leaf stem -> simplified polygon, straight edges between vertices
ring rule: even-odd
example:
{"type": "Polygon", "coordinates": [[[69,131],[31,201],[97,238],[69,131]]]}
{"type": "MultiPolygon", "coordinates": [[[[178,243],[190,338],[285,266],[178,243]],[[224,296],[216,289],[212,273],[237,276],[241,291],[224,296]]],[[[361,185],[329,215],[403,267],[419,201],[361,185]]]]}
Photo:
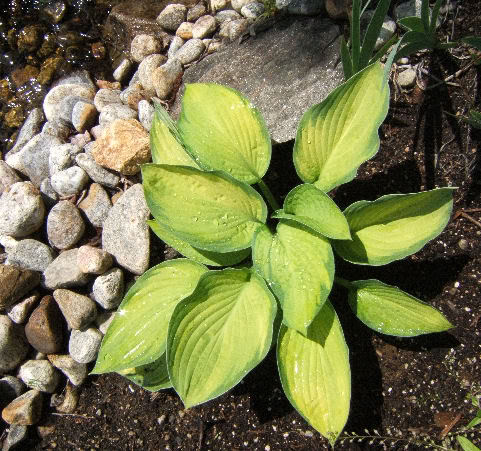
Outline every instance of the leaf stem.
{"type": "Polygon", "coordinates": [[[268,187],[262,179],[260,179],[257,183],[261,191],[271,208],[275,211],[275,210],[279,210],[281,208],[278,203],[274,196],[268,187]]]}
{"type": "Polygon", "coordinates": [[[349,290],[349,289],[353,288],[353,284],[349,281],[346,279],[336,276],[335,275],[334,282],[336,283],[349,290]]]}

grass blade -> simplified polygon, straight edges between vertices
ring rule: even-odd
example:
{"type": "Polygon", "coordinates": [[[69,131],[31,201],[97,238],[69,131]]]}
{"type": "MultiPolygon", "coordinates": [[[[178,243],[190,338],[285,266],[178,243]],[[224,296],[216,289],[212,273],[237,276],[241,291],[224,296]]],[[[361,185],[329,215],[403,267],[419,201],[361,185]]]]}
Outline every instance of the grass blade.
{"type": "Polygon", "coordinates": [[[353,0],[352,12],[351,19],[351,42],[352,64],[352,74],[359,72],[359,60],[361,47],[360,32],[360,0],[353,0]]]}
{"type": "Polygon", "coordinates": [[[351,57],[348,46],[344,38],[345,37],[342,37],[341,42],[341,50],[340,48],[341,55],[341,59],[343,67],[343,71],[345,80],[348,80],[353,74],[352,62],[351,57]]]}
{"type": "Polygon", "coordinates": [[[423,23],[425,33],[429,33],[430,29],[429,12],[429,0],[422,0],[421,11],[421,19],[423,23]]]}
{"type": "Polygon", "coordinates": [[[377,61],[384,56],[391,47],[397,43],[399,44],[395,46],[397,51],[401,42],[398,37],[399,36],[394,35],[381,47],[371,59],[368,63],[367,65],[370,65],[377,61]]]}
{"type": "Polygon", "coordinates": [[[429,30],[432,35],[436,31],[436,26],[440,10],[441,5],[443,0],[437,0],[433,8],[431,16],[431,20],[429,30]]]}
{"type": "Polygon", "coordinates": [[[391,2],[391,0],[381,0],[378,5],[368,26],[364,37],[359,60],[359,68],[360,70],[367,66],[370,59],[373,53],[377,39],[381,31],[383,23],[391,2]]]}

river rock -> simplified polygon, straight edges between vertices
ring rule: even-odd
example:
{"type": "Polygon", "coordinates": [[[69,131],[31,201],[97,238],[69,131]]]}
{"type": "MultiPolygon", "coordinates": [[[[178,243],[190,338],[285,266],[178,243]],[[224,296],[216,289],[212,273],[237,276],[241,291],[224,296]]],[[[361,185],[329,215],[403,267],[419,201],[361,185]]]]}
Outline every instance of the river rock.
{"type": "Polygon", "coordinates": [[[90,363],[96,359],[102,340],[102,335],[98,329],[92,327],[84,331],[76,330],[72,330],[69,342],[69,354],[77,363],[90,363]]]}
{"type": "Polygon", "coordinates": [[[99,314],[96,319],[96,324],[101,333],[105,335],[109,327],[115,316],[115,311],[106,311],[99,314]]]}
{"type": "Polygon", "coordinates": [[[42,226],[45,213],[45,207],[39,191],[31,182],[19,182],[12,185],[8,191],[3,193],[0,199],[0,234],[5,234],[14,237],[24,237],[29,235],[36,231],[42,226]]]}
{"type": "Polygon", "coordinates": [[[145,200],[142,184],[136,184],[127,190],[117,201],[110,211],[108,216],[104,224],[102,235],[102,245],[103,249],[112,254],[120,265],[135,274],[142,274],[148,268],[150,248],[150,239],[149,230],[146,222],[150,213],[145,200]]]}
{"type": "Polygon", "coordinates": [[[231,0],[231,5],[234,10],[239,13],[241,12],[242,7],[243,7],[252,1],[253,0],[231,0]]]}
{"type": "Polygon", "coordinates": [[[83,99],[79,99],[74,105],[72,111],[71,118],[71,122],[73,126],[77,131],[82,133],[93,125],[97,116],[98,112],[92,101],[88,101],[83,99]]]}
{"type": "Polygon", "coordinates": [[[62,113],[65,113],[67,102],[77,99],[93,100],[96,92],[94,86],[70,83],[68,84],[60,84],[50,89],[43,102],[43,109],[47,120],[52,121],[62,117],[62,113]]]}
{"type": "Polygon", "coordinates": [[[48,393],[53,393],[60,381],[60,376],[58,372],[48,360],[28,360],[23,364],[22,364],[19,370],[19,377],[29,388],[48,393]]]}
{"type": "Polygon", "coordinates": [[[42,394],[37,390],[29,390],[29,391],[18,397],[5,407],[2,412],[2,417],[8,424],[23,425],[28,426],[36,423],[41,419],[42,405],[42,394]]]}
{"type": "Polygon", "coordinates": [[[27,319],[29,314],[37,302],[39,297],[39,293],[36,293],[12,305],[6,309],[7,314],[10,319],[17,324],[23,324],[27,319]]]}
{"type": "Polygon", "coordinates": [[[43,123],[45,119],[43,112],[41,108],[34,108],[29,114],[26,119],[19,131],[15,144],[9,153],[13,154],[17,152],[29,141],[37,134],[40,132],[43,123]]]}
{"type": "Polygon", "coordinates": [[[46,269],[43,274],[43,284],[49,289],[66,288],[85,285],[88,281],[88,275],[82,272],[77,265],[77,257],[78,249],[71,249],[62,252],[46,269]]]}
{"type": "Polygon", "coordinates": [[[155,111],[153,106],[146,100],[141,100],[138,105],[138,110],[139,120],[143,127],[148,131],[150,131],[155,111]]]}
{"type": "Polygon", "coordinates": [[[49,156],[49,175],[51,176],[55,174],[72,166],[73,158],[70,147],[73,145],[70,144],[61,144],[51,148],[49,156]]]}
{"type": "Polygon", "coordinates": [[[153,71],[152,76],[152,83],[158,98],[162,99],[166,99],[172,91],[174,87],[181,81],[183,72],[182,65],[177,58],[172,58],[164,64],[153,71]]]}
{"type": "Polygon", "coordinates": [[[176,31],[180,24],[185,21],[187,13],[187,7],[181,4],[170,4],[165,7],[159,15],[156,20],[165,30],[172,31],[176,31]]]}
{"type": "Polygon", "coordinates": [[[215,18],[218,24],[221,24],[225,22],[241,19],[242,18],[241,14],[233,10],[228,9],[226,10],[222,10],[218,12],[215,14],[215,18]]]}
{"type": "Polygon", "coordinates": [[[15,171],[15,170],[10,167],[4,160],[0,160],[0,195],[13,185],[15,183],[22,181],[15,171]]]}
{"type": "Polygon", "coordinates": [[[235,20],[223,22],[220,27],[219,32],[219,37],[227,39],[231,42],[236,41],[248,31],[249,23],[247,19],[243,18],[235,20]]]}
{"type": "Polygon", "coordinates": [[[122,119],[126,120],[131,119],[137,119],[137,111],[124,104],[113,103],[105,106],[99,116],[99,124],[104,126],[112,122],[117,119],[122,119]]]}
{"type": "Polygon", "coordinates": [[[150,100],[152,91],[149,92],[144,89],[140,83],[128,87],[122,91],[120,95],[122,102],[133,110],[138,111],[138,103],[143,100],[150,100]]]}
{"type": "MultiPolygon", "coordinates": [[[[184,74],[183,83],[212,82],[227,85],[242,92],[262,113],[272,137],[276,142],[283,142],[294,139],[300,118],[309,107],[320,102],[339,84],[344,80],[341,65],[334,67],[339,58],[340,38],[339,28],[330,21],[316,17],[295,18],[288,17],[279,21],[266,33],[259,33],[255,39],[249,39],[240,45],[230,44],[217,53],[206,56],[203,60],[188,68],[184,74]]],[[[174,110],[177,114],[180,110],[180,96],[178,94],[174,110]]]]}
{"type": "Polygon", "coordinates": [[[348,19],[349,5],[351,2],[352,4],[351,0],[325,0],[325,8],[330,18],[335,20],[348,19]]]}
{"type": "Polygon", "coordinates": [[[75,329],[84,329],[91,323],[94,321],[97,313],[96,305],[91,299],[85,296],[66,289],[58,289],[53,292],[53,296],[64,316],[70,328],[75,329]]]}
{"type": "Polygon", "coordinates": [[[22,327],[14,323],[5,315],[0,315],[0,373],[11,371],[24,359],[28,352],[29,347],[22,327]]]}
{"type": "Polygon", "coordinates": [[[52,186],[50,177],[46,177],[41,183],[39,188],[42,195],[42,198],[46,206],[50,208],[51,207],[57,203],[59,196],[55,191],[52,186]]]}
{"type": "Polygon", "coordinates": [[[107,310],[117,308],[122,300],[124,292],[124,281],[123,272],[118,268],[113,268],[95,279],[92,290],[92,296],[97,303],[107,310]]]}
{"type": "Polygon", "coordinates": [[[123,59],[119,65],[115,70],[113,74],[114,79],[120,82],[124,80],[130,72],[132,67],[132,63],[129,59],[125,58],[126,59],[123,59]]]}
{"type": "Polygon", "coordinates": [[[9,264],[15,265],[25,269],[36,271],[43,272],[46,268],[53,260],[55,258],[55,254],[52,248],[41,242],[33,239],[25,239],[17,242],[15,246],[7,251],[8,260],[9,264]]]}
{"type": "Polygon", "coordinates": [[[71,383],[77,386],[83,383],[87,376],[87,365],[85,364],[77,362],[69,355],[50,354],[48,358],[52,365],[59,369],[69,379],[71,383]]]}
{"type": "Polygon", "coordinates": [[[115,170],[126,175],[132,175],[140,172],[140,164],[149,162],[151,157],[150,148],[150,139],[149,135],[138,121],[134,119],[127,120],[117,119],[106,127],[101,137],[94,142],[91,153],[96,162],[100,165],[107,168],[115,170]]]}
{"type": "Polygon", "coordinates": [[[36,135],[16,153],[8,153],[5,160],[7,164],[29,178],[35,186],[39,186],[41,182],[44,178],[49,176],[49,159],[50,149],[63,143],[58,138],[47,133],[40,133],[36,135]]]}
{"type": "Polygon", "coordinates": [[[132,58],[135,62],[140,63],[143,59],[149,55],[156,53],[160,53],[162,49],[162,42],[158,39],[153,36],[145,34],[140,34],[135,36],[131,43],[130,53],[132,58]]]}
{"type": "Polygon", "coordinates": [[[176,32],[176,36],[184,40],[188,40],[192,38],[193,36],[193,31],[192,33],[193,28],[193,24],[189,22],[184,22],[182,23],[181,23],[176,32]]]}
{"type": "Polygon", "coordinates": [[[170,60],[174,55],[182,46],[185,42],[185,40],[179,36],[174,36],[174,37],[170,43],[167,55],[170,60]]]}
{"type": "Polygon", "coordinates": [[[52,136],[64,141],[68,138],[71,132],[70,127],[64,121],[58,120],[54,120],[52,121],[47,121],[42,128],[41,133],[52,136]]]}
{"type": "Polygon", "coordinates": [[[82,153],[77,155],[75,160],[78,166],[85,170],[85,171],[93,181],[100,184],[111,188],[115,188],[118,184],[121,178],[117,175],[97,164],[94,159],[90,154],[86,153],[82,153]]]}
{"type": "Polygon", "coordinates": [[[3,310],[13,304],[39,284],[40,280],[40,275],[37,271],[26,270],[10,265],[6,265],[0,264],[0,310],[3,310]]]}
{"type": "Polygon", "coordinates": [[[104,250],[89,245],[85,245],[78,248],[77,261],[77,265],[82,271],[86,273],[99,275],[105,273],[109,269],[110,269],[113,263],[112,256],[104,250]]]}
{"type": "Polygon", "coordinates": [[[102,187],[102,186],[96,183],[91,183],[87,196],[80,202],[78,206],[84,213],[90,223],[95,227],[102,227],[104,222],[107,217],[109,212],[112,207],[112,203],[106,191],[102,187]]]}
{"type": "Polygon", "coordinates": [[[25,328],[25,334],[30,344],[38,351],[46,354],[55,353],[61,351],[63,343],[63,336],[66,325],[61,312],[57,304],[51,296],[44,296],[41,300],[39,305],[31,314],[25,328]]]}
{"type": "Polygon", "coordinates": [[[205,49],[205,46],[201,39],[190,39],[175,53],[174,58],[178,59],[184,66],[196,60],[201,56],[205,49]]]}
{"type": "Polygon", "coordinates": [[[186,20],[190,22],[194,22],[199,18],[205,14],[206,14],[207,10],[205,4],[202,2],[198,2],[196,5],[188,9],[187,13],[186,20]]]}
{"type": "Polygon", "coordinates": [[[259,17],[264,13],[265,7],[263,3],[257,2],[251,2],[244,5],[241,9],[241,14],[246,18],[251,20],[255,20],[259,17]]]}
{"type": "Polygon", "coordinates": [[[69,196],[79,194],[87,183],[89,179],[87,173],[81,168],[77,166],[72,166],[53,175],[50,180],[53,189],[61,196],[69,196]]]}
{"type": "Polygon", "coordinates": [[[47,218],[47,234],[50,245],[58,249],[67,249],[73,247],[81,238],[85,230],[85,225],[78,209],[75,205],[68,201],[60,201],[51,209],[47,218]]]}
{"type": "Polygon", "coordinates": [[[408,89],[413,87],[416,81],[417,73],[416,75],[416,70],[410,67],[399,73],[397,75],[397,79],[396,79],[399,86],[403,88],[408,89]]]}
{"type": "Polygon", "coordinates": [[[120,90],[103,89],[99,89],[96,94],[94,100],[94,105],[100,113],[106,106],[113,104],[121,104],[120,90]]]}
{"type": "Polygon", "coordinates": [[[204,15],[196,20],[192,28],[192,34],[193,38],[198,39],[202,39],[210,36],[217,30],[217,25],[216,21],[214,17],[210,15],[204,15]]]}
{"type": "Polygon", "coordinates": [[[146,57],[139,65],[138,72],[139,80],[144,89],[148,91],[154,91],[152,80],[152,74],[155,69],[165,63],[167,60],[166,56],[158,54],[153,54],[146,57]]]}
{"type": "Polygon", "coordinates": [[[12,424],[8,429],[8,433],[3,443],[2,451],[8,451],[14,448],[26,438],[28,429],[27,425],[12,424]]]}

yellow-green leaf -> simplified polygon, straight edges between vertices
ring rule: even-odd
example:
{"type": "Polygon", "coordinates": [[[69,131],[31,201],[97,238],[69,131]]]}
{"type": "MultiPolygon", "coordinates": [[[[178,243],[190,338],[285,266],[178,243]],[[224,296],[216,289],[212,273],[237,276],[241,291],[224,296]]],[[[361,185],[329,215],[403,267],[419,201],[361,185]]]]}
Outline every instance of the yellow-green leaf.
{"type": "Polygon", "coordinates": [[[182,139],[188,150],[200,167],[207,170],[221,170],[227,172],[235,178],[245,183],[252,184],[258,182],[266,172],[270,162],[271,154],[271,141],[264,121],[258,110],[244,97],[236,90],[221,85],[197,83],[187,85],[182,101],[182,109],[178,124],[182,139]]]}
{"type": "Polygon", "coordinates": [[[280,330],[277,347],[277,354],[279,373],[284,391],[290,402],[303,417],[333,445],[340,434],[348,418],[351,392],[350,370],[348,350],[340,323],[330,302],[326,301],[323,307],[309,327],[307,337],[283,325],[280,330]]]}
{"type": "Polygon", "coordinates": [[[178,302],[193,292],[202,274],[207,271],[207,267],[185,259],[177,259],[162,263],[152,268],[143,274],[128,291],[118,309],[103,339],[95,367],[91,373],[98,374],[131,368],[152,363],[158,359],[165,351],[169,319],[178,302]]]}
{"type": "Polygon", "coordinates": [[[349,303],[355,315],[365,324],[372,329],[388,335],[404,337],[410,337],[430,333],[445,331],[453,327],[449,321],[439,311],[396,287],[385,284],[377,280],[364,280],[351,282],[352,287],[349,291],[349,303]]]}
{"type": "Polygon", "coordinates": [[[217,252],[235,252],[250,247],[255,230],[266,221],[267,208],[262,198],[252,187],[235,179],[223,172],[204,172],[192,167],[148,164],[142,166],[143,183],[146,200],[152,214],[159,223],[167,226],[175,236],[197,248],[217,252]]]}
{"type": "Polygon", "coordinates": [[[118,373],[145,389],[149,391],[154,392],[172,387],[167,370],[166,356],[164,352],[161,357],[152,363],[136,367],[118,371],[118,373]]]}
{"type": "Polygon", "coordinates": [[[349,206],[344,212],[351,230],[352,241],[333,241],[334,248],[338,254],[346,260],[357,264],[384,265],[412,254],[419,250],[428,242],[440,234],[448,222],[451,214],[453,202],[452,198],[453,188],[440,188],[429,191],[410,194],[386,195],[372,202],[366,201],[359,201],[349,206]]]}
{"type": "Polygon", "coordinates": [[[251,252],[250,248],[238,251],[222,253],[204,250],[193,247],[188,243],[178,238],[172,233],[168,227],[155,220],[146,221],[152,230],[160,239],[186,257],[199,263],[211,266],[229,266],[237,264],[246,259],[251,252]]]}
{"type": "Polygon", "coordinates": [[[276,211],[273,217],[278,218],[289,219],[303,224],[318,233],[329,238],[338,239],[350,239],[350,235],[349,226],[346,219],[341,211],[330,197],[313,185],[307,184],[303,184],[296,187],[289,192],[284,202],[283,209],[276,211]]]}
{"type": "Polygon", "coordinates": [[[198,166],[183,147],[180,135],[174,122],[160,104],[155,103],[155,111],[150,132],[150,137],[152,161],[157,164],[165,164],[190,166],[198,168],[198,166]]]}
{"type": "Polygon", "coordinates": [[[316,315],[322,307],[331,290],[334,276],[334,256],[328,240],[300,224],[291,221],[281,220],[274,235],[267,227],[260,228],[254,239],[253,252],[253,262],[256,269],[268,283],[282,305],[284,324],[304,334],[316,315]]]}
{"type": "Polygon", "coordinates": [[[271,345],[274,319],[276,315],[276,301],[261,278],[247,269],[226,269],[221,271],[212,271],[202,276],[196,289],[192,295],[180,302],[173,313],[169,328],[167,348],[167,359],[168,369],[172,384],[187,408],[205,402],[222,394],[234,386],[265,357],[271,345]]]}
{"type": "Polygon", "coordinates": [[[321,190],[326,192],[341,184],[353,180],[360,165],[375,155],[379,147],[378,129],[386,117],[389,103],[389,87],[383,83],[383,69],[379,63],[374,63],[358,73],[337,88],[321,103],[312,107],[303,115],[298,128],[294,148],[294,162],[298,175],[304,182],[313,184],[321,190]]]}

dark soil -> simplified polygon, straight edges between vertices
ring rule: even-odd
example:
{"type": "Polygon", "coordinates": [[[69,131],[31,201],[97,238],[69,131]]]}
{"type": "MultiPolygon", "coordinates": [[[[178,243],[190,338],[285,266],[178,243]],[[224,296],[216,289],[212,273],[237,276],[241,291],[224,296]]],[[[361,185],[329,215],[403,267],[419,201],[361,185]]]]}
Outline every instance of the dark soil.
{"type": "MultiPolygon", "coordinates": [[[[456,327],[448,332],[410,339],[398,339],[377,334],[361,324],[346,307],[346,293],[340,288],[334,290],[331,298],[339,314],[349,346],[352,371],[352,394],[351,413],[343,438],[350,432],[360,436],[379,434],[387,438],[340,440],[336,450],[375,450],[391,446],[395,449],[434,449],[465,427],[476,412],[467,396],[481,397],[481,224],[462,216],[454,215],[444,232],[415,255],[383,267],[361,267],[337,261],[337,273],[349,279],[377,278],[411,293],[442,311],[456,327]]],[[[301,418],[283,395],[272,351],[262,364],[245,377],[242,383],[223,396],[200,406],[186,410],[173,390],[151,394],[115,374],[93,376],[81,387],[79,405],[74,415],[59,414],[49,407],[38,431],[33,430],[23,449],[100,450],[323,450],[328,448],[326,441],[301,418]]],[[[471,107],[481,108],[481,66],[472,66],[446,84],[433,85],[470,64],[468,47],[458,47],[447,53],[427,53],[412,58],[411,62],[422,62],[429,75],[424,75],[413,90],[404,93],[393,88],[390,113],[381,130],[381,148],[376,157],[362,166],[356,180],[338,189],[334,196],[341,208],[360,198],[372,200],[387,193],[407,193],[443,186],[456,186],[454,212],[464,211],[475,220],[481,219],[481,202],[481,132],[452,117],[457,113],[466,114],[471,107]]],[[[476,0],[464,0],[453,22],[444,24],[442,30],[453,39],[470,34],[481,34],[481,4],[476,0]]],[[[281,196],[297,183],[291,171],[291,148],[286,145],[276,147],[267,181],[281,196]]],[[[156,238],[152,265],[163,259],[165,250],[156,238]]],[[[479,447],[481,436],[479,425],[469,436],[479,447]]],[[[448,441],[442,449],[459,449],[454,440],[448,441]]]]}

